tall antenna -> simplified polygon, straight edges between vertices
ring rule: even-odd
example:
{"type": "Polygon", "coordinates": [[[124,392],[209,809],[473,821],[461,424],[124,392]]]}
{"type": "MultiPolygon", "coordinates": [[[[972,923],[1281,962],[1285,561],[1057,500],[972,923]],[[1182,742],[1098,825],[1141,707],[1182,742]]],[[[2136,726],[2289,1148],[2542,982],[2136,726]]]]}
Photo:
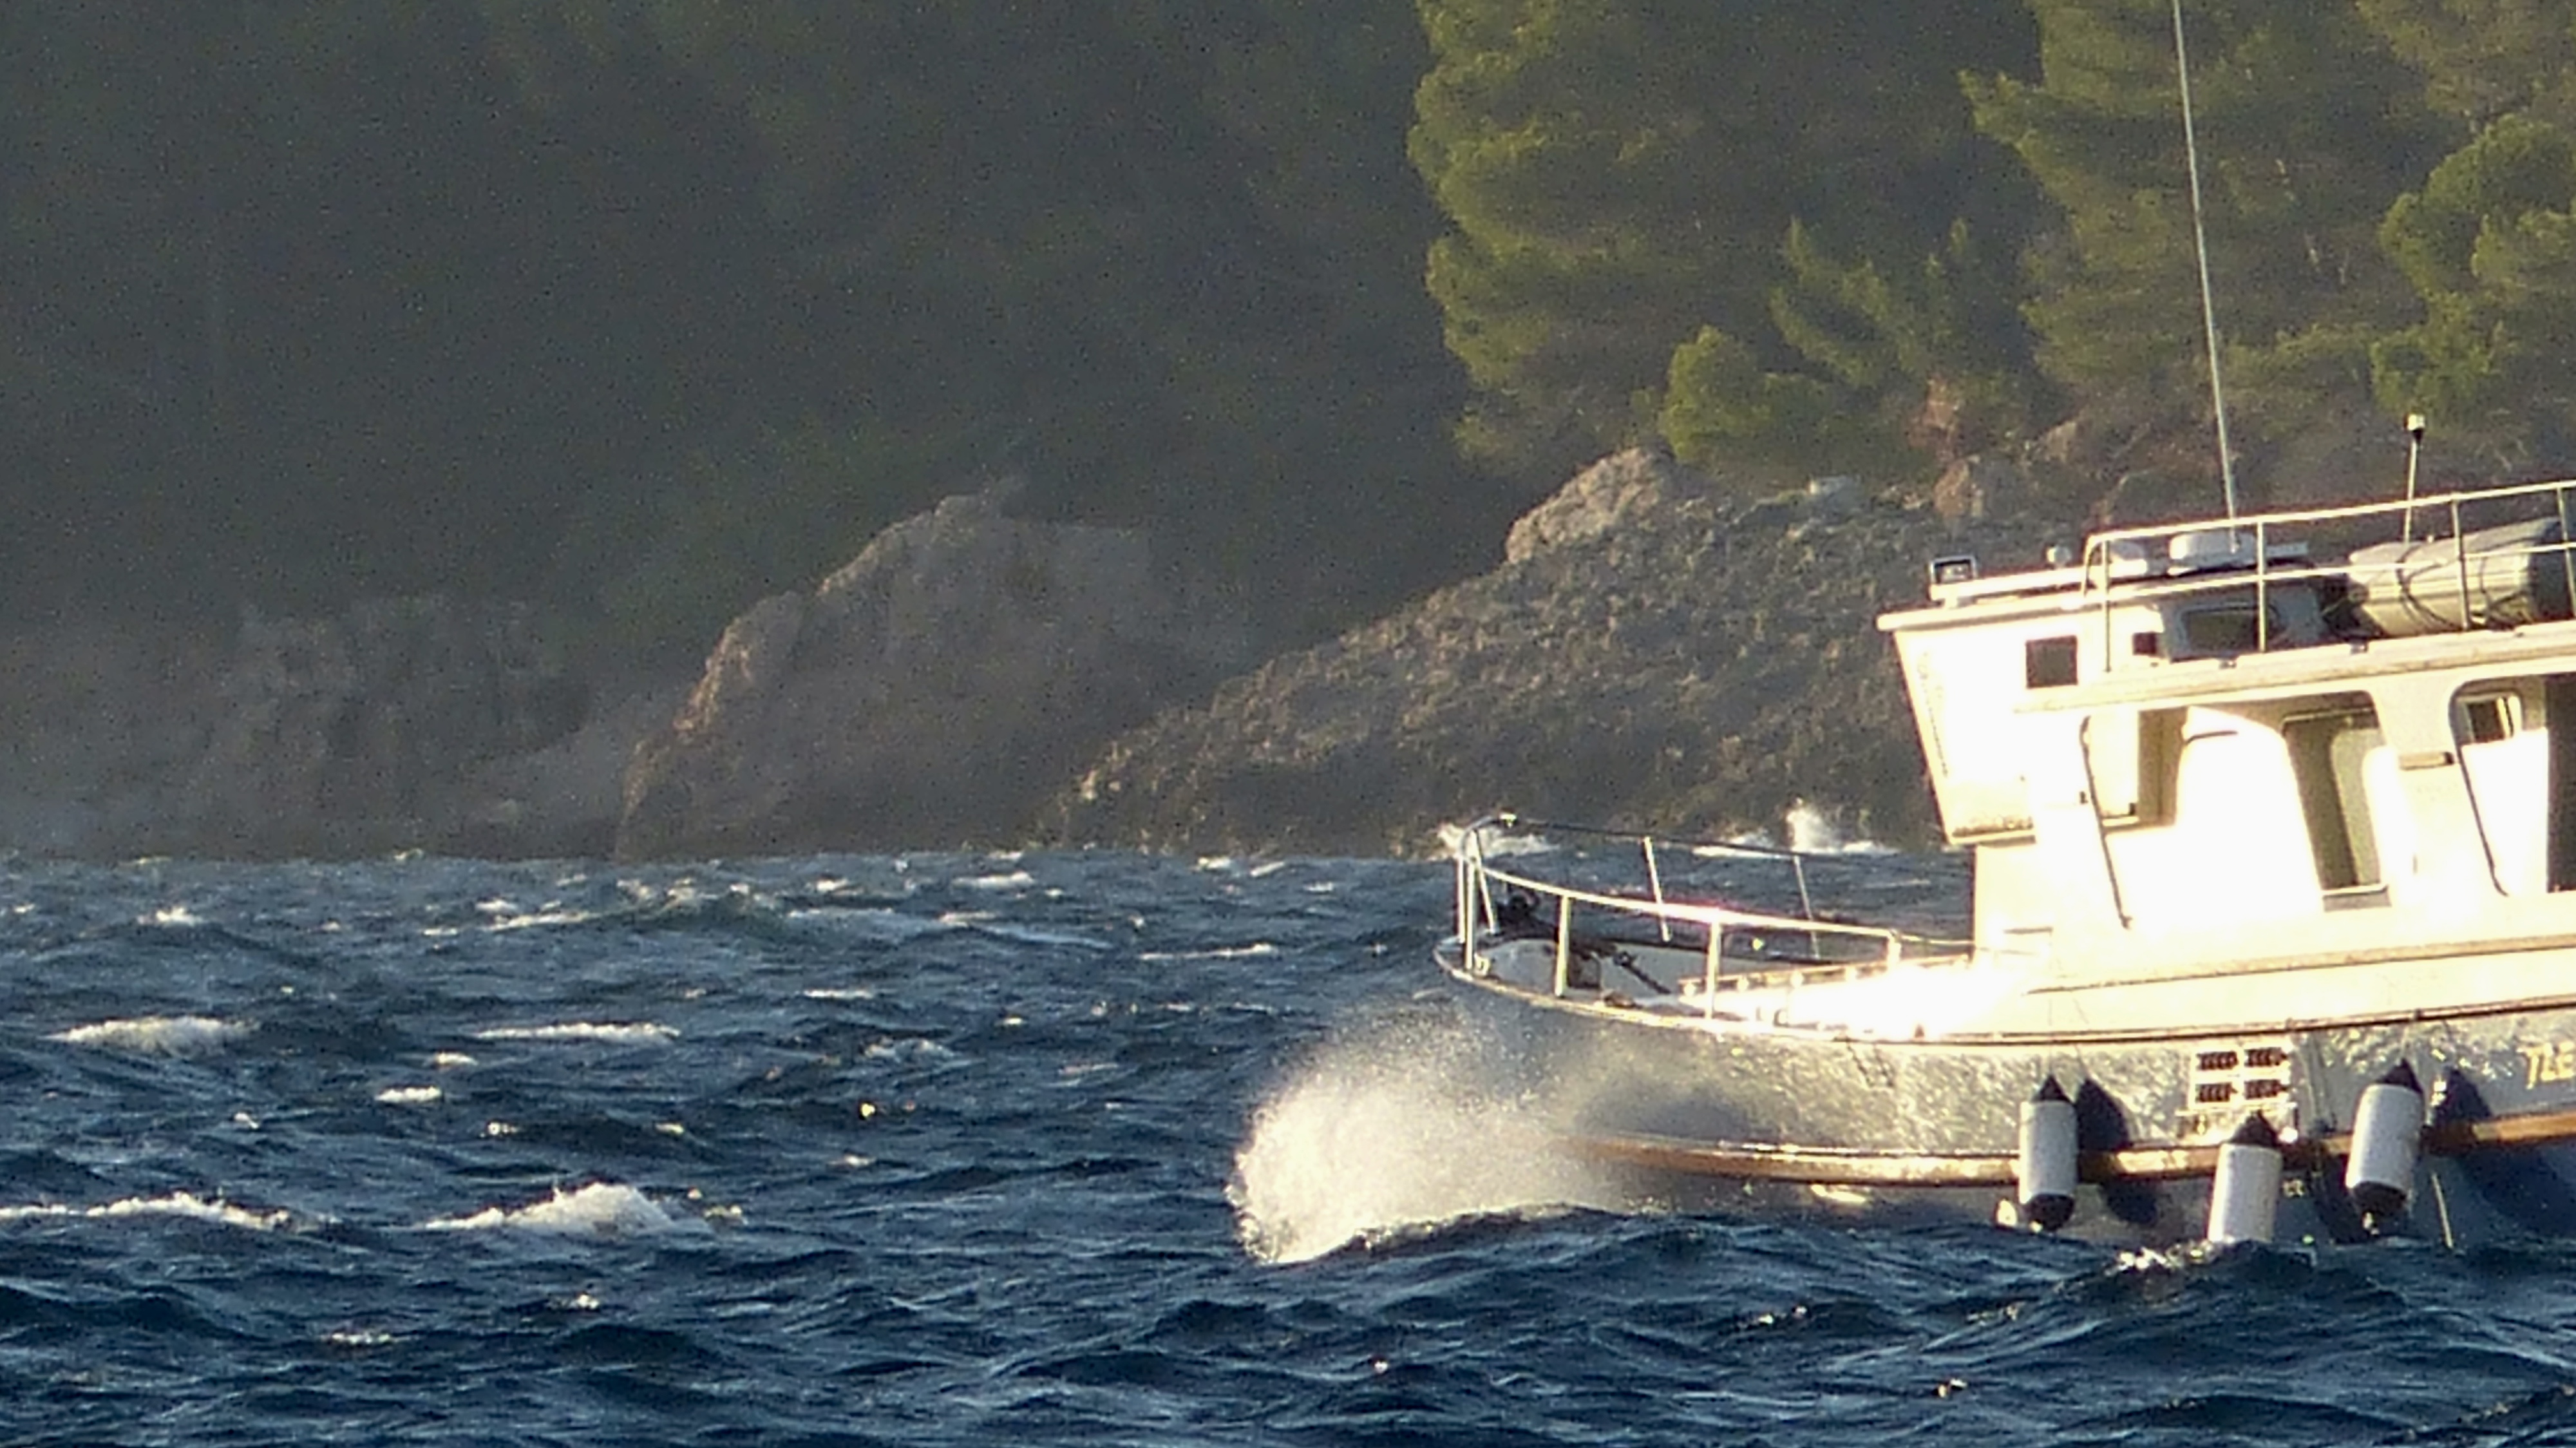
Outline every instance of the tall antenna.
{"type": "Polygon", "coordinates": [[[2221,378],[2219,343],[2204,222],[2200,167],[2198,158],[2181,0],[2173,0],[2174,41],[2184,126],[2193,223],[2208,362],[2226,511],[2231,523],[2238,517],[2238,500],[2221,378]]]}

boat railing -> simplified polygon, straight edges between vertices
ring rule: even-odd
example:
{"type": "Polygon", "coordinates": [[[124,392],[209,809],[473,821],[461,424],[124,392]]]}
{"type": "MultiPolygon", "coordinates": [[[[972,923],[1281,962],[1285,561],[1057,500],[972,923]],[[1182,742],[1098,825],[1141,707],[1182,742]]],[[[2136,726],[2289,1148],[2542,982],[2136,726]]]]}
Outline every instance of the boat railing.
{"type": "MultiPolygon", "coordinates": [[[[2112,605],[2249,590],[2253,652],[2317,639],[2276,637],[2281,618],[2274,606],[2277,591],[2324,582],[2404,611],[2408,632],[2466,632],[2576,613],[2576,478],[2366,503],[2106,530],[2087,538],[2078,596],[2103,619],[2105,660],[2117,668],[2123,652],[2110,646],[2112,605]],[[2500,613],[2491,594],[2507,576],[2543,590],[2554,583],[2560,591],[2544,613],[2500,613]]],[[[2351,625],[2367,636],[2371,625],[2351,625]]]]}
{"type": "Polygon", "coordinates": [[[1638,973],[1640,983],[1679,998],[1696,997],[1699,1010],[1712,1017],[1725,1013],[1720,1002],[1728,994],[1859,980],[1911,963],[1964,958],[1967,945],[1900,930],[1829,918],[1815,913],[1800,853],[1759,845],[1664,841],[1697,852],[1721,850],[1784,861],[1797,869],[1802,914],[1788,915],[1707,899],[1678,899],[1667,896],[1655,838],[1558,825],[1546,829],[1630,840],[1639,848],[1646,875],[1644,895],[1550,878],[1497,864],[1487,848],[1489,838],[1523,822],[1505,814],[1462,829],[1454,852],[1457,875],[1457,940],[1470,960],[1477,942],[1535,938],[1552,940],[1551,994],[1561,997],[1576,992],[1576,966],[1605,948],[1646,947],[1699,954],[1697,976],[1666,980],[1638,973]],[[1578,913],[1599,917],[1578,927],[1578,913]]]}

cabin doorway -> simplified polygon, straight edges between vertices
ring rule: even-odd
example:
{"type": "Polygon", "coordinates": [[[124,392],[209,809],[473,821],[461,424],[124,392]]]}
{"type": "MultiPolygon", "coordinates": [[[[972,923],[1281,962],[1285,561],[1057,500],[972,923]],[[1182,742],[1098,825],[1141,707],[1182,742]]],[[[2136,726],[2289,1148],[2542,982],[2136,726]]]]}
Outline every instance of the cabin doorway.
{"type": "Polygon", "coordinates": [[[2571,807],[2570,791],[2576,791],[2576,727],[2556,727],[2562,721],[2576,722],[2576,675],[2558,674],[2543,677],[2543,722],[2548,735],[2547,828],[2547,889],[2553,892],[2576,890],[2576,807],[2571,807]]]}
{"type": "Polygon", "coordinates": [[[2337,896],[2354,897],[2382,889],[2383,879],[2365,777],[2367,761],[2385,743],[2374,707],[2364,701],[2284,719],[2282,729],[2307,827],[2319,884],[2331,903],[2337,896]]]}

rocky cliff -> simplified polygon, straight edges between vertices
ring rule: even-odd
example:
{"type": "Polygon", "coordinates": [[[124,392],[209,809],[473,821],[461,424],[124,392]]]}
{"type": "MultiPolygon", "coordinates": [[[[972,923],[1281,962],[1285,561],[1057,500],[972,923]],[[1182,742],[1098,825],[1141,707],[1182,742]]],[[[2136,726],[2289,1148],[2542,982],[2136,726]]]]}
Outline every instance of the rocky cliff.
{"type": "MultiPolygon", "coordinates": [[[[0,646],[14,688],[0,724],[0,848],[82,857],[163,853],[235,858],[332,857],[415,849],[470,854],[597,854],[607,849],[616,821],[620,776],[641,724],[634,699],[595,691],[547,647],[525,608],[421,596],[365,600],[329,617],[273,618],[248,612],[229,638],[133,623],[69,622],[14,632],[0,646]]],[[[645,688],[640,709],[666,718],[677,696],[645,688]]]]}
{"type": "Polygon", "coordinates": [[[1801,798],[1891,841],[1928,837],[1930,809],[1901,683],[1873,616],[1920,598],[1926,559],[1962,549],[2011,565],[2080,530],[2046,518],[2028,463],[1969,460],[1910,490],[1832,479],[1766,498],[1643,452],[1598,463],[1516,524],[1500,565],[1350,634],[1254,668],[1246,630],[1221,598],[1183,596],[1136,532],[1022,520],[992,491],[957,497],[887,530],[814,590],[764,599],[726,629],[695,680],[601,682],[570,667],[523,609],[434,598],[370,600],[323,619],[245,618],[229,637],[60,624],[0,638],[14,690],[0,706],[0,848],[75,855],[343,856],[412,848],[471,854],[653,856],[1041,843],[1400,854],[1432,848],[1436,827],[1495,807],[1693,835],[1772,827],[1801,798]]]}
{"type": "Polygon", "coordinates": [[[1131,531],[1019,520],[993,492],[959,496],[887,530],[810,593],[777,595],[751,608],[727,629],[679,714],[640,747],[628,776],[617,850],[624,856],[662,856],[1022,842],[1046,798],[1113,734],[1174,700],[1195,696],[1243,661],[1240,634],[1188,608],[1156,574],[1145,538],[1131,531]]]}
{"type": "Polygon", "coordinates": [[[1334,641],[1281,658],[1122,735],[1052,803],[1047,832],[1056,840],[1200,849],[1423,853],[1439,827],[1493,808],[1699,836],[1775,827],[1801,799],[1883,839],[1924,841],[1935,824],[1901,679],[1874,616],[1922,599],[1926,560],[1940,552],[1983,551],[1992,563],[2035,562],[2047,542],[2072,540],[2075,525],[2037,518],[2020,465],[1961,468],[1930,489],[1873,493],[1845,478],[1757,501],[1655,454],[1630,451],[1598,463],[1517,523],[1501,566],[1334,641]]]}

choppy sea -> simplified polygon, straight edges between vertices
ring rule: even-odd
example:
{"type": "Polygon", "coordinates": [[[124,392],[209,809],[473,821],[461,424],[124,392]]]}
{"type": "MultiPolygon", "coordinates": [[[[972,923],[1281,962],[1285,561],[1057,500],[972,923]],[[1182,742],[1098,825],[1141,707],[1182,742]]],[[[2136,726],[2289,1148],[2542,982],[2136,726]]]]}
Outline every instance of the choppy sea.
{"type": "Polygon", "coordinates": [[[669,868],[406,859],[352,865],[0,864],[0,1443],[17,1444],[1879,1444],[2576,1443],[2576,1246],[2529,1242],[2462,1255],[2414,1242],[2152,1256],[1970,1227],[1929,1231],[1665,1212],[1609,1200],[1526,1136],[1515,1101],[1479,1090],[1476,1048],[1426,961],[1450,883],[1443,866],[1316,859],[1191,860],[1092,854],[819,858],[669,868]]]}

